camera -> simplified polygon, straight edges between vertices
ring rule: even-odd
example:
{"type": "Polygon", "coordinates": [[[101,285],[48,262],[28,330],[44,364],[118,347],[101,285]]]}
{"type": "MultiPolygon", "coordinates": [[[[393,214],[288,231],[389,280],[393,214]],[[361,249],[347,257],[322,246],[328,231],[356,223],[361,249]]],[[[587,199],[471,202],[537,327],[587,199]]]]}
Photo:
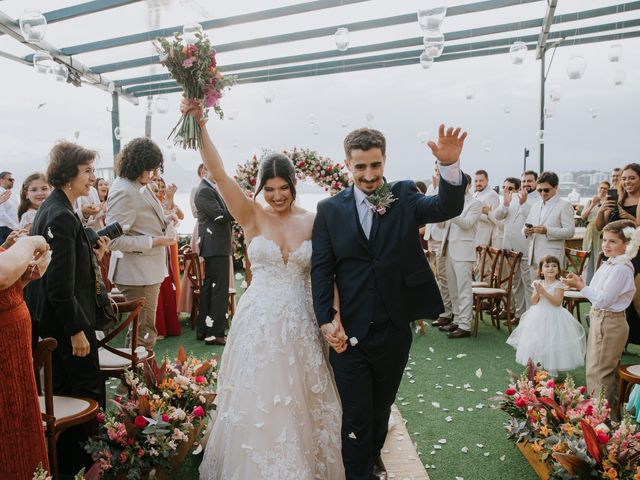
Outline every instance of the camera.
{"type": "Polygon", "coordinates": [[[85,228],[85,231],[89,240],[89,242],[95,249],[99,248],[98,241],[101,237],[105,236],[112,240],[121,236],[128,230],[128,226],[121,226],[119,222],[114,222],[97,231],[89,228],[85,228]]]}

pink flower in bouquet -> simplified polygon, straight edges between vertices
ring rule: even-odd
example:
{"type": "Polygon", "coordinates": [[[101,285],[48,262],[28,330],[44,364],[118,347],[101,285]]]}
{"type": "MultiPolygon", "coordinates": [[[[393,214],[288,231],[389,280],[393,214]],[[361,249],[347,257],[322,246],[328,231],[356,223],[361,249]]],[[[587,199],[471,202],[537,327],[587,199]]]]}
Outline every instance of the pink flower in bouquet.
{"type": "Polygon", "coordinates": [[[103,424],[105,421],[105,416],[103,412],[98,412],[96,416],[96,421],[101,424],[103,424]]]}
{"type": "Polygon", "coordinates": [[[515,395],[516,393],[516,389],[513,387],[509,387],[505,392],[506,395],[511,396],[515,395]]]}
{"type": "Polygon", "coordinates": [[[586,388],[585,386],[581,386],[577,389],[579,390],[581,394],[585,394],[586,392],[586,388]]]}
{"type": "Polygon", "coordinates": [[[601,431],[597,431],[597,438],[600,444],[607,444],[610,438],[605,432],[601,431]]]}
{"type": "Polygon", "coordinates": [[[119,459],[120,463],[126,463],[127,459],[128,461],[128,456],[126,452],[121,452],[119,456],[119,459]]]}
{"type": "Polygon", "coordinates": [[[169,415],[165,413],[166,414],[162,414],[161,419],[162,417],[162,421],[167,422],[171,421],[170,420],[170,419],[169,415]]]}
{"type": "Polygon", "coordinates": [[[142,458],[144,455],[144,450],[141,448],[139,449],[137,454],[139,458],[142,458]]]}
{"type": "Polygon", "coordinates": [[[525,400],[521,397],[518,397],[515,401],[514,403],[516,407],[521,408],[523,408],[527,404],[525,400]]]}
{"type": "Polygon", "coordinates": [[[206,378],[204,376],[200,375],[198,376],[196,376],[195,380],[197,384],[202,384],[206,383],[206,378]]]}
{"type": "Polygon", "coordinates": [[[147,426],[149,422],[143,417],[143,416],[139,415],[134,419],[134,423],[137,427],[141,429],[147,426]]]}
{"type": "Polygon", "coordinates": [[[204,409],[200,406],[196,406],[193,411],[193,415],[198,418],[201,418],[205,416],[205,414],[204,409]]]}
{"type": "Polygon", "coordinates": [[[555,388],[555,381],[553,378],[549,380],[546,385],[549,388],[555,388]]]}
{"type": "Polygon", "coordinates": [[[186,68],[190,68],[196,61],[196,57],[189,57],[182,62],[182,66],[186,68]]]}

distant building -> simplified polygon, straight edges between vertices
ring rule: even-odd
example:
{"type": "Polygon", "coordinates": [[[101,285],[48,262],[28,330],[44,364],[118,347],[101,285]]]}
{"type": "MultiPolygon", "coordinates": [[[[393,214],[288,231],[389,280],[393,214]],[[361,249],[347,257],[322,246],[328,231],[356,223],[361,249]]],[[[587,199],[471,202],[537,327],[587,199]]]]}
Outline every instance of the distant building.
{"type": "Polygon", "coordinates": [[[558,175],[560,184],[561,183],[566,183],[570,182],[573,183],[574,181],[574,174],[571,172],[564,172],[566,173],[561,173],[558,175]]]}

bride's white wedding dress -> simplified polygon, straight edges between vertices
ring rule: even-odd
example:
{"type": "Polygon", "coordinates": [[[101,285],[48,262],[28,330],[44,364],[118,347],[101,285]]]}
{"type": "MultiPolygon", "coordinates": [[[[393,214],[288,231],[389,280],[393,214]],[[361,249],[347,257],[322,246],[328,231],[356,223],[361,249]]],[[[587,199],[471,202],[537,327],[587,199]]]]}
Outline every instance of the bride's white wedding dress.
{"type": "Polygon", "coordinates": [[[311,241],[305,241],[291,253],[286,264],[276,243],[263,236],[256,236],[247,248],[252,267],[252,283],[240,300],[222,358],[218,382],[217,415],[199,471],[201,480],[267,480],[344,479],[340,447],[341,411],[337,393],[323,348],[324,344],[313,312],[310,281],[311,241]]]}

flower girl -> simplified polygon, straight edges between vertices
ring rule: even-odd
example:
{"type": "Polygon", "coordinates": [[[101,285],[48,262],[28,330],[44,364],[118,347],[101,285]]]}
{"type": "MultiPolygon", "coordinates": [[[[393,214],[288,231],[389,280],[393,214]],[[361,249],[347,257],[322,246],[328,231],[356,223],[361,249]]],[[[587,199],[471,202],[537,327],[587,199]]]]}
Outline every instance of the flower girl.
{"type": "Polygon", "coordinates": [[[532,295],[532,305],[523,315],[518,326],[507,339],[507,343],[516,349],[516,362],[525,366],[530,358],[535,362],[541,364],[553,377],[560,371],[569,371],[584,365],[585,351],[586,347],[585,332],[582,326],[562,305],[564,293],[564,287],[560,279],[560,262],[555,256],[547,255],[540,260],[538,274],[540,279],[533,282],[534,291],[532,295]]]}

